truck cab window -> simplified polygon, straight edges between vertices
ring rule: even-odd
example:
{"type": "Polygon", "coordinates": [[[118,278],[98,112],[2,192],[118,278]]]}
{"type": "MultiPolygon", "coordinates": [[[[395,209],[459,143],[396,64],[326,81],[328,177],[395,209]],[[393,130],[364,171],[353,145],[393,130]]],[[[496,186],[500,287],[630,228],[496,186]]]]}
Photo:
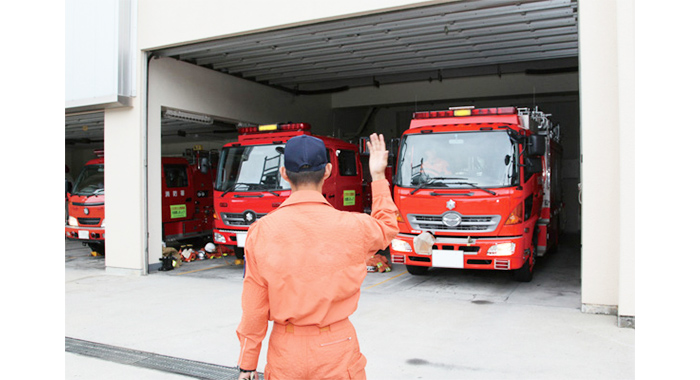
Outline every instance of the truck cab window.
{"type": "Polygon", "coordinates": [[[284,155],[275,148],[285,146],[281,144],[270,144],[272,145],[240,146],[230,147],[222,150],[220,157],[215,189],[219,191],[258,191],[290,189],[290,185],[279,175],[279,168],[284,164],[284,155]]]}
{"type": "Polygon", "coordinates": [[[498,131],[478,131],[471,132],[416,134],[406,136],[401,147],[397,172],[397,185],[405,187],[423,186],[428,188],[433,187],[466,188],[471,187],[458,181],[467,181],[480,187],[493,188],[512,186],[517,183],[515,160],[517,147],[509,138],[506,132],[498,131]]]}
{"type": "Polygon", "coordinates": [[[337,154],[339,169],[339,174],[342,176],[354,176],[358,175],[358,172],[355,152],[348,150],[336,150],[337,154]]]}
{"type": "Polygon", "coordinates": [[[104,167],[103,163],[98,165],[88,165],[84,167],[73,186],[73,194],[80,195],[88,195],[98,193],[104,191],[104,167]]]}
{"type": "Polygon", "coordinates": [[[187,187],[188,185],[187,167],[183,165],[164,164],[163,167],[165,182],[167,188],[172,188],[187,187]]]}

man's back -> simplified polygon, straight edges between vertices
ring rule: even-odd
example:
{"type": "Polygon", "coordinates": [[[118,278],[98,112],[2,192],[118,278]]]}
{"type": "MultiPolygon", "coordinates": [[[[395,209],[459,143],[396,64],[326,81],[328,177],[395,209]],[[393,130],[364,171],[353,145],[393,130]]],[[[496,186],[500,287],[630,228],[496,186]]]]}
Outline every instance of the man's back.
{"type": "Polygon", "coordinates": [[[242,345],[239,359],[240,379],[254,378],[262,342],[266,335],[269,319],[275,322],[270,337],[267,364],[265,370],[265,379],[288,378],[364,378],[366,359],[360,351],[356,333],[348,318],[357,308],[361,285],[366,275],[365,260],[378,250],[386,248],[398,232],[396,216],[398,211],[392,200],[385,174],[388,156],[383,137],[372,134],[368,146],[370,154],[369,166],[372,179],[372,215],[337,211],[322,196],[323,181],[330,176],[332,165],[327,162],[326,150],[322,140],[306,135],[296,136],[288,141],[285,147],[285,166],[280,168],[280,175],[291,184],[292,194],[278,209],[254,223],[249,230],[245,246],[246,268],[242,297],[243,316],[236,332],[242,345]]]}
{"type": "MultiPolygon", "coordinates": [[[[366,258],[387,246],[386,233],[392,228],[365,214],[338,211],[325,201],[320,193],[309,191],[301,191],[293,194],[280,208],[261,219],[250,229],[247,245],[254,248],[248,251],[248,260],[254,260],[255,270],[267,285],[270,305],[270,319],[280,323],[291,323],[299,325],[327,325],[348,317],[356,309],[360,287],[366,275],[366,258]]],[[[388,193],[378,194],[374,207],[377,212],[383,211],[385,219],[391,219],[395,222],[395,213],[390,212],[393,203],[388,193]]],[[[388,190],[377,185],[377,191],[388,190]]]]}

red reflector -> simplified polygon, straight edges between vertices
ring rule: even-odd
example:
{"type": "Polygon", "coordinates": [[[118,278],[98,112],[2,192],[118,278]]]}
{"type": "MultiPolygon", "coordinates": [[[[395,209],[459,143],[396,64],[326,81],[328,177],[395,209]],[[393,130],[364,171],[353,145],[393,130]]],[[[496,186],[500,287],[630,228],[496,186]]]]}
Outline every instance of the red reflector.
{"type": "Polygon", "coordinates": [[[279,125],[279,129],[282,130],[288,131],[289,130],[310,130],[311,128],[310,124],[306,123],[288,123],[290,124],[285,124],[279,125]]]}
{"type": "Polygon", "coordinates": [[[391,255],[391,259],[392,263],[399,264],[404,264],[405,262],[405,256],[403,255],[391,255]]]}
{"type": "Polygon", "coordinates": [[[416,119],[421,119],[428,118],[430,113],[428,112],[416,112],[413,114],[413,118],[416,119]]]}

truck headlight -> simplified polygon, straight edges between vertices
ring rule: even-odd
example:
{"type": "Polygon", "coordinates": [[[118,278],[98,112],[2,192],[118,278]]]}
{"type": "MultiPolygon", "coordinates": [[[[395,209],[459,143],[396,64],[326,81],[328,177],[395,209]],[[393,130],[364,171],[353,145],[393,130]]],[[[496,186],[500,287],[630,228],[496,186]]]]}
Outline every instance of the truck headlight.
{"type": "Polygon", "coordinates": [[[104,218],[101,224],[101,227],[104,228],[105,228],[105,220],[104,218]]]}
{"type": "Polygon", "coordinates": [[[221,234],[217,232],[216,231],[213,235],[214,239],[215,242],[220,243],[226,243],[226,237],[221,234]]]}
{"type": "Polygon", "coordinates": [[[403,252],[411,252],[412,250],[410,245],[408,242],[398,239],[393,239],[391,243],[392,249],[396,251],[403,252]]]}
{"type": "Polygon", "coordinates": [[[78,227],[78,223],[76,218],[72,216],[69,216],[68,220],[68,224],[69,226],[78,227]]]}
{"type": "Polygon", "coordinates": [[[492,256],[507,256],[511,255],[515,252],[516,244],[511,242],[509,243],[502,243],[496,244],[490,247],[487,252],[487,255],[492,256]]]}

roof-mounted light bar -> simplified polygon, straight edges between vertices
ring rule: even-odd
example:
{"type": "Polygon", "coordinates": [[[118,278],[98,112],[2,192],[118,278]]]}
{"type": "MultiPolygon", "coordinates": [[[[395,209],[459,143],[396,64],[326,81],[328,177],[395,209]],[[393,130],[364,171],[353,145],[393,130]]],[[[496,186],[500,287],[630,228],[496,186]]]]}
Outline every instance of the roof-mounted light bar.
{"type": "Polygon", "coordinates": [[[483,108],[477,109],[469,107],[455,107],[448,110],[438,111],[422,111],[413,113],[413,119],[420,119],[439,118],[454,117],[477,116],[492,115],[517,115],[517,107],[483,108]]]}
{"type": "Polygon", "coordinates": [[[240,126],[236,128],[240,134],[245,134],[260,133],[282,131],[297,131],[310,130],[311,128],[310,124],[306,123],[287,123],[283,124],[270,124],[254,126],[240,126]]]}

